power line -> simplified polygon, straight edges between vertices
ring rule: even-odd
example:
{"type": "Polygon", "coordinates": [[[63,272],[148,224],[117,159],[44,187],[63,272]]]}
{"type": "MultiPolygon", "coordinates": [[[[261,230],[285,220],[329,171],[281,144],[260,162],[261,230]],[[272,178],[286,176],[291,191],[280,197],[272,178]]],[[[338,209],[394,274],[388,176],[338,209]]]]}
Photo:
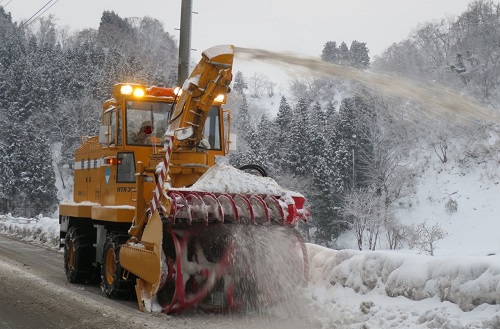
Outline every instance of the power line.
{"type": "MultiPolygon", "coordinates": [[[[41,16],[54,5],[60,0],[57,0],[54,2],[48,7],[43,11],[36,17],[35,18],[32,22],[28,23],[28,25],[35,21],[37,19],[41,16]]],[[[50,0],[52,1],[54,0],[50,0]]]]}
{"type": "MultiPolygon", "coordinates": [[[[27,20],[27,21],[20,25],[20,27],[24,24],[31,24],[30,20],[34,17],[41,11],[46,7],[52,2],[55,0],[50,0],[41,8],[27,20]]],[[[37,16],[33,21],[37,19],[41,14],[37,16]]]]}
{"type": "MultiPolygon", "coordinates": [[[[19,25],[19,28],[24,27],[22,26],[26,27],[33,23],[35,21],[55,4],[60,0],[50,0],[34,14],[27,20],[19,25]],[[50,5],[50,6],[47,5],[51,4],[50,5]]],[[[8,39],[14,35],[15,31],[9,35],[6,39],[8,39]]],[[[9,3],[12,1],[13,0],[10,0],[9,3]]]]}
{"type": "MultiPolygon", "coordinates": [[[[11,0],[8,2],[3,6],[4,8],[12,2],[14,0],[11,0]]],[[[0,3],[4,1],[5,0],[2,0],[0,3]]]]}

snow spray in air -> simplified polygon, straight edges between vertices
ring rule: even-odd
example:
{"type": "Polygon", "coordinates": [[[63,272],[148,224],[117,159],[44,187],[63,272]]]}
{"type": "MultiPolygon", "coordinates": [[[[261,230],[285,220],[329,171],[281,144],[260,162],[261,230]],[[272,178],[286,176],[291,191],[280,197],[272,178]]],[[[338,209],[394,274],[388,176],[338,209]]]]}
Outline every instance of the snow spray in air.
{"type": "Polygon", "coordinates": [[[255,60],[283,65],[296,69],[301,68],[322,76],[347,80],[356,81],[387,96],[400,97],[419,102],[423,105],[422,112],[417,114],[435,118],[445,115],[450,116],[460,121],[469,122],[477,120],[500,122],[500,115],[483,107],[447,88],[436,83],[430,83],[424,84],[401,77],[392,76],[359,70],[352,67],[328,63],[315,58],[298,56],[287,53],[274,52],[258,49],[235,47],[235,53],[241,60],[255,60]]]}
{"type": "Polygon", "coordinates": [[[307,272],[304,272],[304,256],[307,263],[307,257],[300,248],[298,233],[294,234],[294,228],[275,225],[264,226],[256,225],[237,226],[233,236],[236,248],[234,252],[233,265],[234,277],[238,283],[239,291],[243,294],[242,298],[245,302],[245,311],[251,314],[268,315],[289,318],[304,316],[305,303],[303,299],[307,278],[307,272]]]}

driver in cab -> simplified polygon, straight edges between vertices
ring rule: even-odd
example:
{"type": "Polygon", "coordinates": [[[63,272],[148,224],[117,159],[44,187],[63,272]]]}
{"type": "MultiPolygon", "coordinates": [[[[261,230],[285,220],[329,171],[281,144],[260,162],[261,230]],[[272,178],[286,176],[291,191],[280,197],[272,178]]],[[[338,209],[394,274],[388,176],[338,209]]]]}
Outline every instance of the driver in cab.
{"type": "Polygon", "coordinates": [[[150,139],[149,141],[148,138],[152,133],[152,126],[150,121],[146,121],[141,124],[141,125],[138,132],[134,134],[131,138],[134,144],[142,144],[142,145],[150,143],[150,139]]]}

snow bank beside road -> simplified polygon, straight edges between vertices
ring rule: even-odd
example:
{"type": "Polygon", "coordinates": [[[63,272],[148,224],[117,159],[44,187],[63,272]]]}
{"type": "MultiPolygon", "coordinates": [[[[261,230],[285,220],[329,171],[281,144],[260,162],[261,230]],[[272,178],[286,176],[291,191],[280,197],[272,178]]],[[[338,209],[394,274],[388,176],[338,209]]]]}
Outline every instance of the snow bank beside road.
{"type": "Polygon", "coordinates": [[[436,257],[401,253],[393,251],[364,251],[346,250],[336,251],[308,243],[307,247],[310,261],[310,280],[312,284],[323,283],[351,288],[362,295],[374,290],[391,297],[401,296],[416,300],[437,297],[442,301],[447,301],[457,304],[463,311],[469,311],[484,303],[491,304],[500,304],[500,256],[466,257],[436,257]]]}
{"type": "Polygon", "coordinates": [[[59,223],[57,219],[45,217],[27,218],[14,218],[9,215],[0,215],[0,233],[5,234],[19,238],[25,241],[33,242],[43,246],[55,249],[59,249],[59,223]]]}

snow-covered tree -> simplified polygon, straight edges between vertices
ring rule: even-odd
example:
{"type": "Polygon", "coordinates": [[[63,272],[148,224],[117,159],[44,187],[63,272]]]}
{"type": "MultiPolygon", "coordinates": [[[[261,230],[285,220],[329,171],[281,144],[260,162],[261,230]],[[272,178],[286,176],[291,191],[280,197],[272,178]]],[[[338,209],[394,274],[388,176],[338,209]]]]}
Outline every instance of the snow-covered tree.
{"type": "Polygon", "coordinates": [[[309,131],[308,112],[309,102],[305,99],[300,99],[296,106],[295,106],[293,119],[290,126],[290,135],[289,142],[286,146],[285,164],[287,169],[293,174],[299,176],[303,176],[309,173],[310,171],[308,155],[310,154],[309,145],[309,131]]]}
{"type": "Polygon", "coordinates": [[[358,68],[362,69],[368,67],[370,63],[370,58],[368,54],[369,52],[368,48],[366,47],[366,43],[359,42],[355,40],[351,43],[349,53],[350,51],[350,55],[351,65],[358,68]]]}
{"type": "Polygon", "coordinates": [[[349,49],[346,43],[344,42],[342,42],[339,47],[339,64],[344,65],[350,65],[350,54],[349,49]]]}
{"type": "Polygon", "coordinates": [[[242,95],[248,87],[242,72],[241,71],[237,71],[235,75],[233,84],[233,88],[238,94],[242,95]]]}
{"type": "Polygon", "coordinates": [[[337,45],[335,41],[330,41],[326,42],[323,48],[321,56],[321,60],[331,63],[338,64],[339,56],[339,51],[337,47],[337,45]]]}

